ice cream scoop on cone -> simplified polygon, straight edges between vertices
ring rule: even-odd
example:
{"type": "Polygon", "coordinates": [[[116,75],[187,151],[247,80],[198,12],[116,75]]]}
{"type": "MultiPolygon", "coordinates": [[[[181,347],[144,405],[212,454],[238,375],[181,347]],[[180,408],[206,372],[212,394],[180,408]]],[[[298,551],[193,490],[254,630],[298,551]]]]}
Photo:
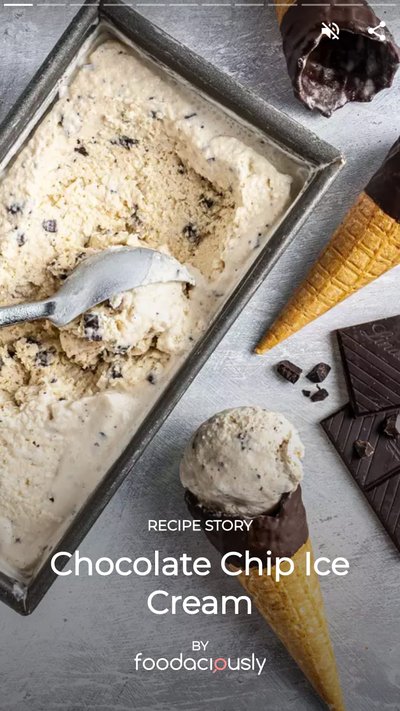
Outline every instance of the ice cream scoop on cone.
{"type": "Polygon", "coordinates": [[[312,565],[313,555],[299,483],[302,476],[303,447],[297,432],[284,416],[258,408],[244,407],[219,413],[201,426],[187,447],[181,465],[181,480],[186,489],[185,499],[192,516],[200,521],[208,538],[223,556],[234,551],[230,567],[257,607],[320,696],[332,711],[345,711],[318,578],[312,565]],[[282,577],[277,574],[277,558],[289,557],[293,564],[293,573],[282,577]],[[248,527],[231,526],[229,531],[205,523],[222,520],[250,523],[248,527]],[[244,558],[247,553],[261,562],[244,571],[238,567],[241,563],[238,554],[244,558]],[[272,569],[268,571],[267,556],[271,559],[272,569]],[[307,571],[307,554],[311,563],[307,571]]]}
{"type": "Polygon", "coordinates": [[[400,138],[392,148],[381,167],[373,177],[346,216],[304,281],[293,295],[284,309],[266,333],[256,348],[257,354],[263,354],[354,293],[400,263],[400,138]]]}

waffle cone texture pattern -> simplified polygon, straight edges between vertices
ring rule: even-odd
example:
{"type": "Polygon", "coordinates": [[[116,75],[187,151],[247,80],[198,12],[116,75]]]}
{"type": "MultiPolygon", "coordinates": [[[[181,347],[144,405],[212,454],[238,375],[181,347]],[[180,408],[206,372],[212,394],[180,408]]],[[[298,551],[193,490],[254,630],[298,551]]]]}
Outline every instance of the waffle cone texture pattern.
{"type": "Polygon", "coordinates": [[[286,339],[345,299],[389,270],[400,263],[400,223],[385,213],[364,191],[347,215],[314,265],[305,280],[294,294],[282,312],[266,333],[256,348],[257,354],[262,354],[286,339]]]}
{"type": "Polygon", "coordinates": [[[237,578],[246,591],[252,598],[257,608],[280,639],[318,694],[332,711],[345,711],[333,649],[330,639],[318,577],[313,568],[310,576],[306,576],[306,552],[310,553],[312,562],[314,561],[310,539],[309,538],[293,556],[294,572],[276,582],[274,566],[271,576],[265,573],[259,577],[258,568],[252,568],[249,575],[241,573],[237,578]]]}

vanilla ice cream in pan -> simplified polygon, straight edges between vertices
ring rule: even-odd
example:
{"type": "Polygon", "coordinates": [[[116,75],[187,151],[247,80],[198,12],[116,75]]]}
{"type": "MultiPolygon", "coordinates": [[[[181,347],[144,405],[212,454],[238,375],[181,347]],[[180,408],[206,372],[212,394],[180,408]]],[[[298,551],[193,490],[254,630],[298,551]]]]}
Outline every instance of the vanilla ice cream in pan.
{"type": "Polygon", "coordinates": [[[1,129],[0,232],[0,305],[44,298],[52,294],[81,260],[104,249],[147,246],[172,255],[188,268],[196,280],[194,288],[177,283],[149,285],[114,297],[59,330],[47,321],[20,324],[0,330],[0,597],[21,613],[31,613],[55,577],[48,562],[56,550],[74,550],[222,336],[293,235],[294,230],[341,166],[340,155],[164,34],[130,8],[109,5],[82,9],[1,129]]]}

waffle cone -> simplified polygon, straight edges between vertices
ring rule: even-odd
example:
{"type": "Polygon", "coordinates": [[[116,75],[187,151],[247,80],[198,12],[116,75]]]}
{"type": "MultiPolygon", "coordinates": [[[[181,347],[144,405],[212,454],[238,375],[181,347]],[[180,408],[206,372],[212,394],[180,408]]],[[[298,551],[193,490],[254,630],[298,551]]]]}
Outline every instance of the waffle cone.
{"type": "Polygon", "coordinates": [[[319,695],[332,711],[346,711],[340,686],[333,649],[330,639],[319,581],[312,564],[312,575],[306,576],[306,552],[310,553],[312,563],[314,559],[310,539],[293,555],[294,573],[275,582],[275,566],[270,576],[265,573],[260,577],[258,568],[252,568],[249,575],[239,574],[238,579],[248,594],[252,597],[257,608],[277,635],[319,695]]]}
{"type": "Polygon", "coordinates": [[[387,271],[400,263],[400,223],[386,214],[367,194],[363,191],[335,233],[304,281],[297,290],[279,316],[266,333],[256,348],[257,354],[262,354],[284,340],[387,271]]]}

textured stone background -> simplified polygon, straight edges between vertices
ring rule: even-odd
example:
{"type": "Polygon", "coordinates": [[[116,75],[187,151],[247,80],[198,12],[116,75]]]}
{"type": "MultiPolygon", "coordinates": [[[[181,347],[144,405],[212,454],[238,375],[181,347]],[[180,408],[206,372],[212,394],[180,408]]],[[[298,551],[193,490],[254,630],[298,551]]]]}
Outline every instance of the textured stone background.
{"type": "MultiPolygon", "coordinates": [[[[347,399],[331,331],[336,327],[398,312],[400,269],[396,269],[262,359],[251,355],[251,348],[267,322],[277,312],[400,131],[400,82],[367,105],[346,106],[329,120],[308,113],[293,99],[286,72],[273,8],[227,6],[223,7],[145,7],[139,9],[163,28],[343,151],[348,165],[207,364],[80,548],[84,555],[139,556],[159,547],[163,555],[208,554],[217,562],[200,534],[150,534],[146,531],[147,519],[186,516],[177,474],[179,457],[190,433],[203,419],[222,407],[255,403],[287,413],[298,425],[307,448],[304,493],[316,552],[332,557],[341,555],[349,558],[352,570],[348,577],[322,580],[331,628],[349,711],[399,711],[400,703],[399,556],[320,431],[317,422],[347,399]],[[322,404],[305,401],[299,389],[278,381],[270,366],[285,355],[307,368],[322,358],[336,364],[327,384],[332,396],[322,404]]],[[[249,711],[316,711],[323,708],[299,671],[256,612],[251,617],[155,616],[146,610],[147,596],[157,585],[153,579],[114,578],[60,578],[31,618],[22,619],[2,605],[0,612],[0,707],[2,711],[77,710],[199,711],[203,709],[249,711]],[[133,657],[138,650],[153,656],[190,652],[191,639],[210,640],[209,650],[214,656],[256,654],[267,659],[266,672],[260,677],[251,674],[133,673],[133,657]]],[[[77,6],[10,8],[0,5],[0,118],[5,114],[77,11],[77,6]]],[[[165,579],[161,585],[174,594],[218,594],[238,591],[234,582],[216,571],[215,576],[201,579],[165,579]]],[[[394,3],[378,10],[400,41],[400,7],[394,3]]]]}

